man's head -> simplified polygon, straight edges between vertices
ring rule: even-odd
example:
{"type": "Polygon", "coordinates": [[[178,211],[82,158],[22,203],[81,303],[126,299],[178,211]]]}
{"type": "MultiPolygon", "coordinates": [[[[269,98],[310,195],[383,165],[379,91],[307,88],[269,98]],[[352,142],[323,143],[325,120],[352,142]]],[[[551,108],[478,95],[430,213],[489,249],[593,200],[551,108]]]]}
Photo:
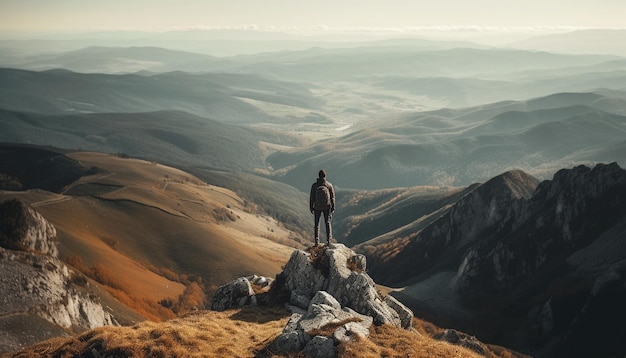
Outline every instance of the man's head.
{"type": "Polygon", "coordinates": [[[319,178],[326,178],[326,171],[323,169],[321,169],[318,174],[319,178]]]}

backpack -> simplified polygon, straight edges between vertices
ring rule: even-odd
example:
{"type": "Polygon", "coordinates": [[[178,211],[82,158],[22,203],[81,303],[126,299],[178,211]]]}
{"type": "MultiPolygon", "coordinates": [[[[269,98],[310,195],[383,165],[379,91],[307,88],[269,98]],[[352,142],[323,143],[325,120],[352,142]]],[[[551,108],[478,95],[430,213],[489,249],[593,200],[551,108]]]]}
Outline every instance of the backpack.
{"type": "Polygon", "coordinates": [[[326,185],[322,184],[317,187],[315,193],[315,197],[314,208],[317,210],[327,210],[331,208],[331,198],[329,189],[326,185]]]}

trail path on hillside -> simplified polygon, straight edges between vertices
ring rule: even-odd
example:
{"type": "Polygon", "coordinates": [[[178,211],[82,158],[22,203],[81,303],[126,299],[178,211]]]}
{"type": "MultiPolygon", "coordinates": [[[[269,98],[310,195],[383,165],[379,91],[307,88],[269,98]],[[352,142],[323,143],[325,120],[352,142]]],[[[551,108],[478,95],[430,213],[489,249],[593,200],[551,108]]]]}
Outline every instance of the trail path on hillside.
{"type": "Polygon", "coordinates": [[[74,199],[73,197],[69,196],[61,196],[63,197],[59,197],[46,200],[32,203],[31,207],[35,208],[47,205],[56,204],[74,199]]]}

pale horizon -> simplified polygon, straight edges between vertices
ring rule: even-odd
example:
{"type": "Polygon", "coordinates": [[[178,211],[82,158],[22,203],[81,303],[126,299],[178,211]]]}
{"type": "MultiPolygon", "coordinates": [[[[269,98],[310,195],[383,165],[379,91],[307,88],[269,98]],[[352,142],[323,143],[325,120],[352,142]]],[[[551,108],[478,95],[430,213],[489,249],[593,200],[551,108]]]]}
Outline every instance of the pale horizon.
{"type": "Polygon", "coordinates": [[[0,31],[25,33],[60,32],[129,31],[175,31],[199,29],[234,29],[254,31],[309,33],[340,32],[388,32],[407,33],[426,30],[433,31],[461,30],[474,31],[527,31],[607,28],[612,29],[626,29],[626,3],[612,0],[581,0],[573,1],[559,0],[548,2],[534,0],[502,2],[495,0],[462,1],[448,0],[425,4],[406,0],[389,0],[385,1],[363,0],[356,7],[345,1],[324,0],[315,2],[288,0],[269,0],[261,2],[255,0],[223,1],[188,0],[175,2],[162,0],[87,2],[79,0],[64,0],[44,2],[34,1],[0,0],[0,31]]]}

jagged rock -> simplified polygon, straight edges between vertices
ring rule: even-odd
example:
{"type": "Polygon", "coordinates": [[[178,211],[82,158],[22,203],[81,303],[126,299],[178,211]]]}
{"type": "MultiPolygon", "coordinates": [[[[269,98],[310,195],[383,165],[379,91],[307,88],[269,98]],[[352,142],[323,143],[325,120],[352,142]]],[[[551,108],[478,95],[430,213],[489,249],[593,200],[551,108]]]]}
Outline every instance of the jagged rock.
{"type": "Polygon", "coordinates": [[[312,357],[332,357],[336,355],[335,346],[340,342],[346,342],[356,336],[369,337],[369,329],[373,322],[372,317],[362,315],[348,308],[342,308],[338,301],[328,293],[323,291],[318,291],[312,299],[307,312],[303,314],[294,313],[280,335],[271,343],[274,350],[287,353],[301,351],[312,357]]]}
{"type": "Polygon", "coordinates": [[[10,251],[0,248],[0,268],[4,274],[0,276],[0,290],[3,294],[2,304],[0,310],[0,314],[28,311],[37,315],[59,326],[66,328],[75,327],[85,329],[115,324],[115,319],[97,302],[90,297],[78,291],[70,284],[71,276],[70,272],[66,265],[57,258],[30,253],[10,251]]]}
{"type": "Polygon", "coordinates": [[[312,299],[305,294],[301,293],[298,291],[291,291],[289,303],[295,306],[303,309],[307,309],[310,304],[311,300],[312,299]]]}
{"type": "Polygon", "coordinates": [[[353,322],[350,322],[343,325],[334,331],[333,336],[334,340],[338,342],[347,342],[353,339],[353,337],[357,336],[365,338],[369,336],[369,329],[367,329],[361,324],[353,322]]]}
{"type": "Polygon", "coordinates": [[[293,313],[288,322],[281,333],[272,343],[273,350],[280,352],[294,352],[301,351],[304,347],[306,343],[306,340],[304,336],[304,332],[298,329],[298,323],[304,315],[300,313],[293,313]]]}
{"type": "Polygon", "coordinates": [[[37,212],[22,202],[16,199],[11,199],[5,201],[0,204],[0,246],[11,250],[15,250],[31,252],[58,257],[58,250],[55,242],[57,236],[55,227],[51,224],[37,212]]]}
{"type": "Polygon", "coordinates": [[[0,332],[0,346],[5,350],[14,350],[23,345],[33,344],[43,337],[48,338],[55,337],[68,331],[80,332],[84,330],[102,326],[118,324],[114,317],[93,297],[78,290],[71,282],[72,274],[64,263],[54,257],[25,252],[7,250],[0,247],[0,291],[3,295],[0,299],[0,327],[7,327],[11,324],[23,325],[27,327],[18,332],[12,331],[7,335],[0,332]],[[46,321],[51,324],[45,326],[38,324],[30,329],[28,325],[38,318],[46,321]]]}
{"type": "Polygon", "coordinates": [[[320,290],[312,300],[306,315],[302,317],[297,326],[310,336],[314,336],[316,332],[331,327],[333,330],[342,325],[348,323],[352,323],[356,322],[361,324],[367,331],[374,320],[370,316],[361,315],[350,309],[342,309],[338,301],[328,293],[320,290]]]}
{"type": "Polygon", "coordinates": [[[287,290],[291,292],[296,291],[310,298],[314,296],[316,292],[322,290],[325,278],[322,272],[314,267],[309,254],[300,250],[296,250],[292,254],[283,271],[285,277],[285,281],[284,285],[287,290]]]}
{"type": "Polygon", "coordinates": [[[230,308],[239,307],[252,304],[256,304],[256,297],[249,280],[245,277],[241,277],[227,284],[222,286],[217,289],[212,302],[211,310],[218,311],[223,311],[230,308]]]}
{"type": "Polygon", "coordinates": [[[387,295],[384,302],[393,310],[398,313],[401,323],[402,328],[407,328],[411,327],[413,318],[413,312],[409,308],[404,305],[391,295],[387,295]]]}
{"type": "Polygon", "coordinates": [[[254,275],[246,277],[250,283],[251,285],[255,285],[259,287],[264,288],[270,285],[272,281],[273,280],[267,277],[257,275],[254,275]]]}
{"type": "Polygon", "coordinates": [[[330,337],[318,336],[314,336],[306,345],[303,352],[306,356],[317,358],[333,358],[337,356],[335,345],[335,341],[330,337]]]}
{"type": "Polygon", "coordinates": [[[349,307],[360,313],[373,317],[376,324],[389,324],[400,327],[407,328],[411,326],[412,314],[408,309],[399,304],[392,307],[386,303],[376,289],[374,281],[363,271],[358,270],[354,271],[349,267],[366,267],[365,257],[356,253],[342,244],[335,244],[328,247],[321,253],[315,252],[321,257],[314,257],[311,261],[311,254],[298,250],[293,253],[282,273],[285,277],[285,289],[312,297],[320,290],[324,290],[337,299],[341,307],[349,307]],[[401,308],[399,313],[393,308],[401,308]],[[404,315],[404,319],[400,319],[400,313],[404,315]],[[352,265],[355,261],[359,265],[352,265]],[[407,320],[409,314],[411,318],[407,320]]]}
{"type": "MultiPolygon", "coordinates": [[[[43,334],[47,337],[55,336],[64,331],[80,331],[106,325],[117,325],[115,318],[94,298],[76,288],[72,282],[73,274],[64,263],[57,258],[57,249],[55,244],[56,230],[38,213],[22,203],[16,201],[9,205],[10,210],[3,213],[1,230],[4,236],[2,240],[3,245],[9,243],[7,248],[0,248],[0,290],[2,294],[0,300],[0,326],[5,326],[12,317],[21,322],[29,322],[36,317],[51,323],[43,334]],[[7,222],[20,225],[6,227],[7,222]]],[[[15,349],[22,345],[35,343],[38,338],[25,330],[18,335],[12,334],[9,342],[1,338],[5,336],[0,333],[0,347],[10,350],[15,349]]]]}

